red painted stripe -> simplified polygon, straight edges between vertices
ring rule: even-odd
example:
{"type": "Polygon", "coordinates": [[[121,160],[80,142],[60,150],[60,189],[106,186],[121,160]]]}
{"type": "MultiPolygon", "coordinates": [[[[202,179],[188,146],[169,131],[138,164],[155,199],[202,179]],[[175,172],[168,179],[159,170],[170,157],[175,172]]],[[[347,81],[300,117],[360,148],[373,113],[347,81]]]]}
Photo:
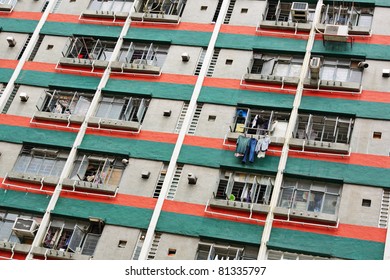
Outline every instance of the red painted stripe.
{"type": "MultiPolygon", "coordinates": [[[[367,154],[353,153],[349,156],[338,156],[322,154],[300,153],[301,152],[290,151],[288,155],[295,158],[299,158],[339,163],[382,168],[390,168],[390,157],[386,156],[367,154]]],[[[88,128],[86,133],[90,135],[113,137],[165,143],[176,144],[178,134],[151,131],[141,130],[139,134],[130,133],[123,131],[100,130],[92,128],[88,128]]],[[[223,139],[187,135],[184,140],[185,145],[208,148],[230,150],[234,149],[234,142],[228,144],[233,145],[233,149],[223,145],[223,139]]],[[[7,125],[25,127],[31,127],[30,123],[30,119],[31,118],[6,114],[0,114],[0,124],[7,125]]],[[[268,156],[280,156],[280,147],[271,146],[269,151],[267,153],[268,156]]],[[[43,129],[58,131],[75,131],[72,128],[48,127],[39,127],[43,129]]]]}
{"type": "Polygon", "coordinates": [[[40,12],[36,12],[18,11],[12,11],[12,13],[0,13],[0,17],[5,18],[21,19],[26,20],[34,20],[38,21],[41,19],[42,15],[42,13],[40,12]]]}
{"type": "MultiPolygon", "coordinates": [[[[275,222],[275,227],[280,228],[295,230],[303,232],[308,232],[356,239],[380,242],[385,242],[387,229],[363,226],[344,224],[340,224],[337,229],[331,228],[324,228],[316,226],[311,226],[299,224],[300,225],[294,225],[290,223],[275,222]]],[[[225,214],[237,215],[237,218],[220,216],[216,214],[211,216],[205,212],[205,205],[194,204],[168,200],[164,200],[163,211],[208,218],[213,218],[222,220],[239,221],[243,223],[258,224],[259,222],[241,219],[246,215],[238,211],[217,210],[218,213],[225,214]]],[[[265,220],[262,216],[252,217],[265,220]]],[[[248,217],[249,213],[245,216],[248,217]]]]}
{"type": "Polygon", "coordinates": [[[160,132],[141,130],[139,134],[130,133],[126,131],[103,130],[100,129],[88,128],[86,134],[100,136],[105,136],[109,137],[122,138],[138,140],[158,142],[166,143],[175,144],[177,140],[178,134],[160,132]]]}
{"type": "MultiPolygon", "coordinates": [[[[295,94],[295,87],[285,87],[284,89],[266,84],[245,84],[248,86],[241,86],[239,79],[214,78],[206,77],[203,86],[241,90],[245,90],[267,92],[282,94],[295,94]]],[[[304,90],[303,96],[311,96],[336,99],[354,100],[371,102],[390,103],[390,92],[382,92],[366,90],[363,90],[361,94],[343,93],[337,93],[330,91],[326,91],[304,90]]],[[[157,82],[179,84],[195,85],[198,76],[175,74],[162,74],[159,76],[148,76],[125,74],[121,74],[111,73],[110,76],[112,79],[125,80],[132,80],[150,82],[157,82]]],[[[23,69],[24,70],[47,72],[88,76],[100,76],[101,73],[88,72],[79,68],[70,68],[70,70],[83,70],[81,71],[68,71],[54,68],[57,66],[51,63],[33,62],[25,62],[23,69]]],[[[2,62],[4,61],[5,68],[15,68],[18,61],[4,60],[0,60],[1,65],[3,66],[2,62]]]]}
{"type": "MultiPolygon", "coordinates": [[[[369,154],[353,153],[349,156],[336,156],[331,154],[327,155],[323,153],[319,154],[297,152],[293,151],[289,151],[289,156],[296,158],[301,158],[305,159],[339,163],[373,167],[382,168],[390,168],[390,157],[386,156],[369,154]]],[[[234,149],[235,143],[228,143],[234,147],[232,149],[223,145],[223,139],[194,136],[190,135],[186,135],[184,142],[185,145],[201,147],[208,148],[230,150],[234,149]]],[[[267,153],[268,156],[280,156],[280,147],[271,146],[269,151],[267,153]]]]}
{"type": "MultiPolygon", "coordinates": [[[[295,225],[285,222],[275,222],[275,227],[314,233],[351,238],[371,241],[384,242],[386,238],[386,229],[354,225],[340,224],[338,229],[330,228],[324,228],[299,224],[295,225]]],[[[214,214],[205,213],[205,205],[167,200],[165,200],[162,210],[168,212],[180,214],[196,216],[206,218],[210,218],[250,224],[262,224],[265,219],[265,215],[259,214],[252,215],[252,219],[257,219],[262,221],[248,220],[249,214],[239,211],[232,211],[220,209],[213,209],[214,214]],[[233,216],[224,216],[218,214],[228,214],[233,216]]],[[[154,198],[123,194],[119,194],[115,197],[100,197],[85,193],[84,194],[62,191],[61,197],[64,198],[116,205],[147,209],[154,209],[157,201],[154,198]]],[[[25,189],[26,192],[41,194],[43,192],[25,189]]],[[[18,189],[8,187],[2,184],[0,188],[7,189],[13,189],[18,191],[18,189]]],[[[4,179],[0,178],[1,182],[4,179]]]]}
{"type": "Polygon", "coordinates": [[[0,251],[0,260],[8,260],[5,258],[10,258],[12,255],[12,259],[15,260],[25,260],[27,256],[27,254],[15,253],[14,253],[13,257],[11,251],[1,250],[0,251]]]}
{"type": "Polygon", "coordinates": [[[0,62],[1,68],[6,68],[15,69],[19,61],[18,60],[14,60],[0,59],[0,62]]]}
{"type": "MultiPolygon", "coordinates": [[[[220,31],[222,33],[244,35],[257,36],[270,37],[285,38],[301,40],[308,40],[308,32],[299,32],[295,35],[293,31],[274,29],[262,29],[256,32],[256,27],[227,25],[223,24],[220,31]]],[[[390,35],[380,35],[374,34],[370,36],[350,36],[355,43],[371,44],[386,45],[390,44],[390,35]]],[[[322,34],[316,34],[316,40],[322,40],[322,34]]]]}
{"type": "MultiPolygon", "coordinates": [[[[150,82],[160,82],[165,83],[184,84],[195,85],[198,76],[187,75],[173,74],[166,73],[159,76],[147,75],[120,74],[115,73],[111,73],[109,77],[113,79],[124,80],[132,80],[150,82]]],[[[92,72],[85,69],[73,67],[68,67],[60,68],[56,69],[56,64],[39,62],[26,61],[23,67],[23,70],[34,71],[46,72],[51,73],[59,73],[63,74],[68,75],[95,76],[101,76],[102,72],[92,72]]],[[[12,61],[5,60],[6,65],[12,65],[12,61]]]]}
{"type": "Polygon", "coordinates": [[[181,22],[178,24],[165,24],[145,22],[132,21],[131,23],[131,27],[140,28],[156,29],[171,30],[193,31],[202,32],[213,32],[214,26],[216,25],[209,23],[207,24],[203,23],[199,23],[181,22]]]}

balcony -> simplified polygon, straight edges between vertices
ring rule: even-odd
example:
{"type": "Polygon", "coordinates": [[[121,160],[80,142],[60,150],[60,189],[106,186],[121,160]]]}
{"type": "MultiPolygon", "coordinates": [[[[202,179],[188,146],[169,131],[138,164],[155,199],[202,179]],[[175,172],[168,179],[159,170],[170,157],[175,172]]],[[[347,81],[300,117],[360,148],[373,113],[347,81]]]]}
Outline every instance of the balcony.
{"type": "Polygon", "coordinates": [[[130,11],[133,4],[133,0],[110,0],[106,1],[96,0],[92,0],[86,10],[82,12],[81,17],[85,18],[94,19],[111,19],[115,20],[118,19],[125,20],[128,16],[130,11]]]}
{"type": "Polygon", "coordinates": [[[179,22],[187,0],[165,0],[161,1],[153,0],[142,0],[138,5],[135,12],[131,14],[131,19],[135,21],[151,22],[160,23],[171,23],[175,24],[179,22]]]}

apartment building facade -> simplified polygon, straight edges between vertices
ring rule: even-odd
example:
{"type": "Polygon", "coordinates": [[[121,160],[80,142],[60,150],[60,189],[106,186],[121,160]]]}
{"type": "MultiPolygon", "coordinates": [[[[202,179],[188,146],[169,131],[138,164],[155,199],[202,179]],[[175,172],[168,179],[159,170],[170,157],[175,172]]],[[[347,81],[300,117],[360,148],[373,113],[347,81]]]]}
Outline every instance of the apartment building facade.
{"type": "Polygon", "coordinates": [[[195,260],[328,259],[373,260],[390,259],[388,224],[390,192],[390,30],[390,4],[383,0],[328,1],[228,0],[143,0],[139,1],[55,0],[0,0],[0,111],[0,259],[117,260],[195,260]]]}

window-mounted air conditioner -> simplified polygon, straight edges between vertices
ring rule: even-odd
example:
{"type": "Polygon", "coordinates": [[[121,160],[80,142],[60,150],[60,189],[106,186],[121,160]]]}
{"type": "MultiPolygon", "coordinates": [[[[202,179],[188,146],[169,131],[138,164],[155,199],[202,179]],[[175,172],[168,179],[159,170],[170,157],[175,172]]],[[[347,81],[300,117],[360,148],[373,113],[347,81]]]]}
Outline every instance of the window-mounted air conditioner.
{"type": "Polygon", "coordinates": [[[302,22],[307,22],[308,14],[308,3],[302,2],[293,2],[291,6],[291,13],[292,19],[293,21],[302,22]]]}
{"type": "Polygon", "coordinates": [[[324,38],[325,40],[336,41],[346,41],[346,40],[348,36],[348,26],[346,25],[326,25],[325,28],[324,34],[324,38]]]}
{"type": "Polygon", "coordinates": [[[309,64],[310,74],[311,79],[319,80],[319,75],[321,63],[321,58],[319,57],[312,57],[309,64]]]}
{"type": "Polygon", "coordinates": [[[32,219],[22,218],[17,218],[14,224],[12,229],[15,234],[19,237],[30,237],[30,238],[34,237],[36,229],[38,228],[38,225],[36,221],[32,219]]]}

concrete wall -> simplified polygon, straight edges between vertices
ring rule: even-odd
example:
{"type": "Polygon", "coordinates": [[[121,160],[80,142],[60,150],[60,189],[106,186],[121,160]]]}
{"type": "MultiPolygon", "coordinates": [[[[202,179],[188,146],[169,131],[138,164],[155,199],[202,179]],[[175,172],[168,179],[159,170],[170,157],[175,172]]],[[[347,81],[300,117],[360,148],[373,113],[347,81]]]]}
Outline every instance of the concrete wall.
{"type": "Polygon", "coordinates": [[[213,75],[213,77],[224,78],[241,79],[244,74],[246,73],[253,55],[252,52],[248,51],[237,50],[221,49],[218,58],[213,75]],[[231,65],[226,64],[226,60],[233,60],[231,65]]]}
{"type": "Polygon", "coordinates": [[[119,193],[126,194],[130,194],[140,196],[152,197],[154,192],[155,187],[161,170],[164,163],[158,161],[144,160],[140,159],[130,158],[128,165],[124,171],[119,187],[119,193]],[[150,178],[146,179],[141,178],[141,173],[144,171],[150,171],[150,178]]]}
{"type": "Polygon", "coordinates": [[[43,7],[45,3],[45,0],[38,1],[24,0],[18,0],[16,6],[15,6],[13,11],[17,11],[19,12],[23,11],[32,12],[41,12],[43,7]]]}
{"type": "Polygon", "coordinates": [[[7,173],[11,171],[17,159],[19,154],[22,147],[22,145],[9,143],[5,142],[1,142],[0,145],[0,154],[1,152],[0,161],[0,178],[4,178],[6,174],[7,173]]]}
{"type": "Polygon", "coordinates": [[[339,212],[340,223],[351,224],[366,226],[371,226],[376,227],[378,226],[382,195],[383,189],[379,188],[353,185],[345,184],[342,191],[339,212]],[[362,199],[367,199],[371,200],[371,206],[369,207],[362,206],[362,199]]]}
{"type": "Polygon", "coordinates": [[[178,101],[158,99],[153,98],[150,103],[147,112],[146,112],[142,126],[142,130],[149,130],[163,132],[167,132],[171,133],[174,132],[175,127],[181,112],[182,107],[184,103],[183,101],[178,101]],[[167,110],[171,110],[171,115],[168,117],[162,114],[167,110]]]}
{"type": "Polygon", "coordinates": [[[228,130],[229,126],[232,122],[234,117],[236,108],[231,106],[225,106],[209,104],[204,104],[202,109],[197,127],[195,133],[196,136],[204,136],[216,138],[224,138],[224,137],[228,130]],[[209,116],[216,116],[215,120],[209,120],[209,116]]]}
{"type": "Polygon", "coordinates": [[[198,238],[176,235],[164,233],[161,237],[158,247],[155,259],[158,260],[194,260],[195,258],[199,240],[198,238]],[[172,255],[168,255],[169,249],[176,249],[176,253],[172,255]]]}
{"type": "Polygon", "coordinates": [[[368,154],[380,155],[387,156],[390,154],[390,121],[385,121],[366,119],[356,119],[352,135],[351,146],[352,152],[368,154]],[[373,132],[382,132],[381,139],[377,139],[373,137],[373,132]]]}
{"type": "Polygon", "coordinates": [[[129,260],[132,258],[140,232],[140,230],[136,229],[109,225],[105,225],[104,229],[96,247],[93,259],[98,260],[129,260]],[[124,247],[118,246],[120,241],[125,241],[126,243],[124,247]]]}
{"type": "Polygon", "coordinates": [[[0,33],[0,59],[3,59],[16,60],[22,49],[28,37],[28,34],[19,33],[1,32],[0,33]],[[14,47],[10,47],[7,41],[7,37],[12,37],[16,40],[16,44],[14,47]]]}
{"type": "Polygon", "coordinates": [[[43,39],[43,40],[37,52],[33,61],[37,62],[41,62],[50,63],[56,64],[60,59],[63,56],[61,52],[63,51],[66,43],[68,39],[67,37],[53,36],[46,35],[43,39]]]}
{"type": "Polygon", "coordinates": [[[390,30],[388,27],[390,23],[390,17],[388,16],[389,8],[387,8],[375,7],[373,20],[372,25],[372,33],[375,34],[386,35],[390,35],[390,30]]]}
{"type": "Polygon", "coordinates": [[[11,104],[7,113],[11,115],[16,115],[20,116],[29,117],[31,118],[37,110],[36,106],[40,97],[44,92],[44,88],[36,87],[21,85],[12,103],[11,104]],[[20,92],[24,92],[28,94],[29,98],[27,102],[22,102],[19,97],[20,92]]]}
{"type": "Polygon", "coordinates": [[[56,13],[65,14],[67,14],[80,15],[82,11],[86,10],[90,2],[90,0],[62,0],[62,1],[57,10],[56,13]]]}
{"type": "Polygon", "coordinates": [[[217,4],[218,4],[218,0],[188,0],[182,15],[181,20],[183,22],[209,23],[211,23],[216,10],[217,4]],[[202,5],[203,6],[207,6],[207,10],[201,10],[202,5]]]}
{"type": "Polygon", "coordinates": [[[235,4],[231,18],[229,24],[232,25],[256,26],[257,26],[261,19],[265,9],[266,5],[266,1],[241,0],[237,0],[235,4]],[[242,9],[247,9],[247,12],[243,12],[242,9]]]}
{"type": "Polygon", "coordinates": [[[369,68],[364,69],[363,73],[362,82],[363,90],[371,90],[385,92],[389,92],[390,90],[390,78],[386,78],[382,77],[382,73],[383,69],[390,69],[389,63],[387,61],[367,60],[365,61],[369,64],[369,68]]]}
{"type": "Polygon", "coordinates": [[[188,75],[193,75],[195,71],[197,64],[202,48],[198,47],[181,46],[171,45],[167,57],[162,68],[162,72],[165,73],[179,74],[188,75]],[[183,62],[181,57],[182,53],[188,53],[191,59],[187,62],[183,62]]]}
{"type": "Polygon", "coordinates": [[[182,173],[174,200],[177,201],[182,201],[190,203],[201,204],[206,204],[208,200],[212,197],[213,192],[217,191],[217,187],[219,178],[219,169],[208,168],[191,165],[184,165],[182,173]],[[191,184],[188,184],[188,173],[193,173],[197,178],[197,182],[195,185],[191,184]]]}

